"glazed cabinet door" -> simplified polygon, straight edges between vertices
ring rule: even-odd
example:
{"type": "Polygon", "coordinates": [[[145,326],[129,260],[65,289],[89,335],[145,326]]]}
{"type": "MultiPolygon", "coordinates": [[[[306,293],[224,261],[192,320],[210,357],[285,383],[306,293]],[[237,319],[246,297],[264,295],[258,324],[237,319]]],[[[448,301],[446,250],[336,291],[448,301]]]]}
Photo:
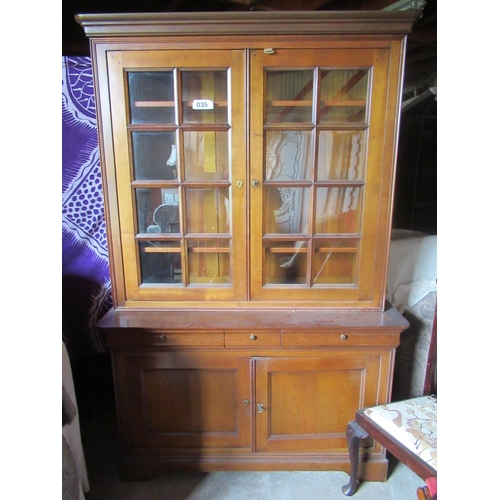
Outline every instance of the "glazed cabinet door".
{"type": "Polygon", "coordinates": [[[243,51],[174,50],[136,51],[108,51],[107,56],[110,116],[113,138],[113,156],[115,179],[108,175],[108,188],[110,199],[116,193],[120,222],[110,229],[123,262],[124,297],[126,301],[193,300],[243,300],[246,295],[246,223],[245,212],[246,202],[242,185],[245,173],[244,100],[243,51]]]}
{"type": "Polygon", "coordinates": [[[344,352],[328,356],[275,358],[265,357],[256,359],[256,450],[263,452],[346,452],[345,428],[360,407],[375,404],[385,396],[388,365],[390,354],[362,352],[353,354],[344,352]]]}
{"type": "Polygon", "coordinates": [[[278,301],[317,301],[354,307],[380,307],[383,295],[383,271],[387,249],[393,156],[391,152],[394,139],[394,113],[398,100],[398,64],[391,66],[390,45],[376,49],[277,49],[273,51],[251,51],[251,125],[252,135],[251,158],[251,291],[252,299],[278,301]],[[252,207],[263,207],[259,213],[252,207]]]}
{"type": "Polygon", "coordinates": [[[147,448],[151,449],[198,450],[202,448],[250,448],[251,397],[250,358],[220,354],[180,352],[145,352],[141,353],[116,353],[114,358],[120,425],[124,441],[123,446],[125,451],[138,453],[147,448]]]}

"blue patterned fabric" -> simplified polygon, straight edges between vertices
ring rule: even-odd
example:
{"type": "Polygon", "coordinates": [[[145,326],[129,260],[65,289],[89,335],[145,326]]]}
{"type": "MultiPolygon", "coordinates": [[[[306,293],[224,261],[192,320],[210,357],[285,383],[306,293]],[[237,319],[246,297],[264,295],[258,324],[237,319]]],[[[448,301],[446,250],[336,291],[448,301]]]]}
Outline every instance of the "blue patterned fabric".
{"type": "Polygon", "coordinates": [[[98,149],[96,114],[91,62],[89,57],[73,57],[63,56],[62,61],[62,209],[62,287],[63,337],[70,357],[74,358],[107,352],[105,342],[96,328],[96,323],[111,306],[111,293],[102,186],[98,149]]]}

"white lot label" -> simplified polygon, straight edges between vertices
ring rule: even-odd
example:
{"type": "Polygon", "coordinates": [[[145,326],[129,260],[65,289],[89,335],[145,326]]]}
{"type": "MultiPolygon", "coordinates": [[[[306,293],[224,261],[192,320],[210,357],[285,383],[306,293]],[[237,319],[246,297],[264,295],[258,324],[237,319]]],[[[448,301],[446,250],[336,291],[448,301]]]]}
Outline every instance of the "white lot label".
{"type": "Polygon", "coordinates": [[[214,109],[214,103],[212,100],[206,99],[196,99],[198,100],[193,100],[192,107],[192,109],[199,110],[210,110],[214,109]]]}

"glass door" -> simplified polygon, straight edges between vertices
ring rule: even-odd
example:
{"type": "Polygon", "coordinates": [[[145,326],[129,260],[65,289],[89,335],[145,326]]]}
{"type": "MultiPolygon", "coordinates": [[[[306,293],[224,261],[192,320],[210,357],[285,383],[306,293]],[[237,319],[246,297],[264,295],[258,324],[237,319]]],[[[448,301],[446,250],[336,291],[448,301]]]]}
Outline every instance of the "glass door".
{"type": "Polygon", "coordinates": [[[360,301],[375,301],[373,268],[376,264],[379,237],[377,225],[388,205],[380,197],[382,165],[379,158],[384,146],[385,107],[388,84],[388,50],[277,50],[272,55],[256,50],[252,55],[252,97],[258,94],[253,90],[261,87],[262,103],[252,102],[252,151],[261,151],[260,155],[251,158],[251,176],[254,187],[251,191],[252,215],[254,205],[263,207],[262,218],[252,220],[251,232],[252,250],[252,298],[259,300],[338,301],[354,304],[360,301]]]}
{"type": "Polygon", "coordinates": [[[128,300],[240,300],[245,298],[245,190],[238,187],[245,176],[243,71],[242,54],[230,51],[156,51],[112,52],[108,57],[111,86],[118,91],[111,92],[111,102],[119,208],[120,214],[126,295],[128,300]]]}

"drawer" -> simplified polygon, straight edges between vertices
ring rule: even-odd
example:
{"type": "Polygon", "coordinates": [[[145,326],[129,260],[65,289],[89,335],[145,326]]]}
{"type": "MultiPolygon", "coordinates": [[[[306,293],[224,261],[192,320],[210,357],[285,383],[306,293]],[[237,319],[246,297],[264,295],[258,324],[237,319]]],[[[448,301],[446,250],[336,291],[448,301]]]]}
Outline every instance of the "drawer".
{"type": "Polygon", "coordinates": [[[342,331],[337,331],[333,332],[282,332],[282,347],[324,347],[337,346],[341,347],[356,346],[395,346],[399,345],[399,333],[365,333],[342,331]]]}
{"type": "Polygon", "coordinates": [[[127,332],[119,331],[115,333],[110,333],[106,332],[107,342],[110,347],[145,347],[149,346],[162,347],[176,346],[181,347],[224,347],[224,332],[173,332],[163,331],[127,332]]]}
{"type": "Polygon", "coordinates": [[[225,332],[225,346],[228,347],[280,347],[281,343],[281,336],[280,332],[225,332]]]}

